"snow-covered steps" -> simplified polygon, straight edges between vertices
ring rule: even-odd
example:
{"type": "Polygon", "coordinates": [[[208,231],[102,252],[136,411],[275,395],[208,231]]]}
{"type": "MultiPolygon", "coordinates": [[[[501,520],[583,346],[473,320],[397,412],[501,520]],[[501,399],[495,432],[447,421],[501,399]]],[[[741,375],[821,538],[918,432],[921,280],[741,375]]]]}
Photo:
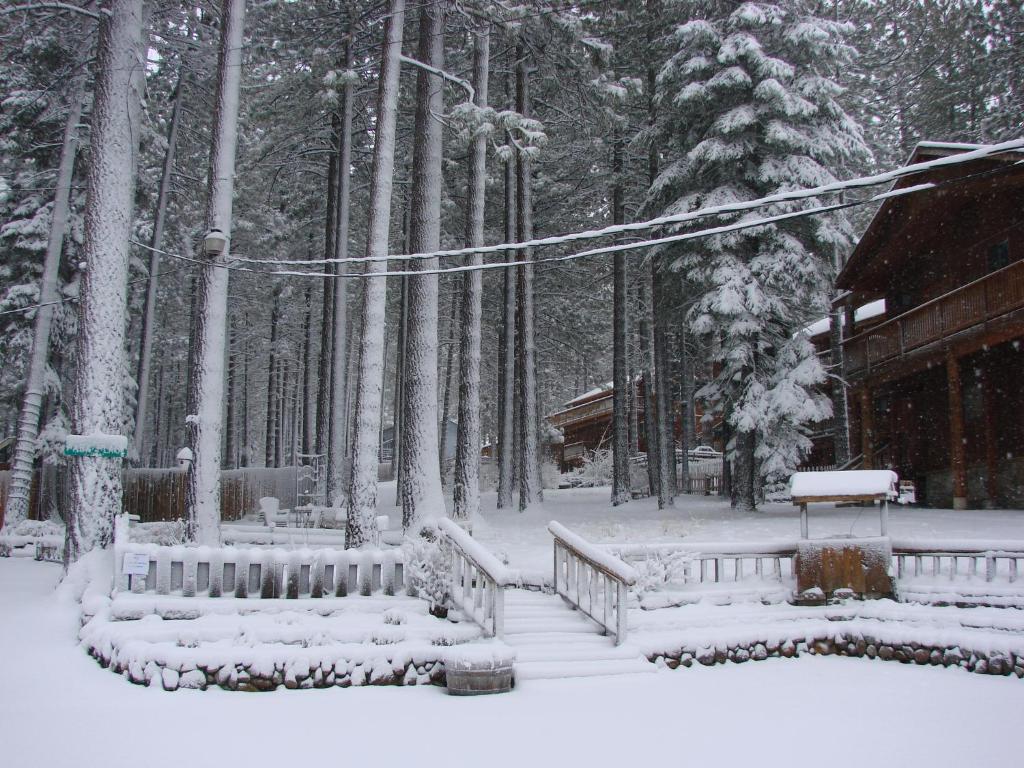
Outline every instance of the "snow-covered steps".
{"type": "Polygon", "coordinates": [[[504,642],[516,650],[515,675],[518,680],[600,676],[655,672],[655,667],[631,645],[616,646],[612,638],[604,635],[600,627],[581,613],[573,610],[559,597],[538,592],[515,589],[505,592],[505,625],[504,642]]]}

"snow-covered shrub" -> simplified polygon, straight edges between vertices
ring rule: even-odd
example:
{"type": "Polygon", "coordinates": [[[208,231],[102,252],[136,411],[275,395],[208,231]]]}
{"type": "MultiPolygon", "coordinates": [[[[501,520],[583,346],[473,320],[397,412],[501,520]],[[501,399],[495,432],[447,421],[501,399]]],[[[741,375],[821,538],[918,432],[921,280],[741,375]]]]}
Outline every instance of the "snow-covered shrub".
{"type": "Polygon", "coordinates": [[[541,480],[542,488],[547,489],[554,489],[559,487],[561,475],[558,465],[553,457],[546,456],[540,461],[541,469],[541,480]]]}
{"type": "Polygon", "coordinates": [[[694,558],[690,553],[682,552],[672,552],[666,553],[656,552],[646,557],[643,561],[632,564],[638,576],[637,581],[633,589],[638,594],[663,590],[672,585],[681,585],[685,583],[687,571],[694,558]]]}
{"type": "Polygon", "coordinates": [[[19,522],[10,533],[19,536],[30,536],[34,537],[47,536],[65,536],[65,527],[61,524],[49,521],[33,520],[26,519],[19,522]]]}
{"type": "Polygon", "coordinates": [[[140,523],[132,525],[129,530],[129,538],[132,543],[157,544],[166,546],[184,544],[186,540],[186,524],[184,520],[179,519],[171,521],[140,523]]]}
{"type": "Polygon", "coordinates": [[[403,545],[408,583],[415,594],[429,602],[431,613],[437,615],[445,614],[451,603],[451,553],[445,545],[437,528],[430,526],[424,526],[418,536],[408,538],[403,545]]]}
{"type": "Polygon", "coordinates": [[[610,485],[612,481],[613,465],[612,451],[607,449],[598,449],[584,455],[581,466],[567,474],[571,484],[578,487],[592,487],[610,485]]]}

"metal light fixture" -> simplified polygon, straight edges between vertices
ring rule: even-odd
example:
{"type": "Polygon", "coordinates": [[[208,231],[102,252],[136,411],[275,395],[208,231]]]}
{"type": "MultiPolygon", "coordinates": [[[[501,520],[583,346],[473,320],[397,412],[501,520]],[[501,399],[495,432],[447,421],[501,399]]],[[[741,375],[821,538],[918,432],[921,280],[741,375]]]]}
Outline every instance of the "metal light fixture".
{"type": "Polygon", "coordinates": [[[225,234],[217,229],[212,229],[204,236],[204,250],[206,254],[211,257],[221,256],[225,251],[227,246],[227,238],[225,234]]]}

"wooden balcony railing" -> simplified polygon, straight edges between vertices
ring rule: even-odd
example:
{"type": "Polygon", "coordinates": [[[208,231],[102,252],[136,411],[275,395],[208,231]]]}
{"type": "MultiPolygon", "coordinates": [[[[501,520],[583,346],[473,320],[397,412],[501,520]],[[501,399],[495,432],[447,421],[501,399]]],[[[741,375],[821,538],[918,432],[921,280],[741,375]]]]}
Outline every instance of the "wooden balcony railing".
{"type": "Polygon", "coordinates": [[[925,345],[935,342],[971,327],[999,317],[1024,306],[1024,261],[1017,262],[919,306],[844,342],[846,373],[863,372],[925,345]]]}
{"type": "Polygon", "coordinates": [[[554,426],[559,428],[605,414],[611,414],[613,410],[613,397],[609,396],[598,400],[577,406],[551,415],[546,418],[554,426]]]}

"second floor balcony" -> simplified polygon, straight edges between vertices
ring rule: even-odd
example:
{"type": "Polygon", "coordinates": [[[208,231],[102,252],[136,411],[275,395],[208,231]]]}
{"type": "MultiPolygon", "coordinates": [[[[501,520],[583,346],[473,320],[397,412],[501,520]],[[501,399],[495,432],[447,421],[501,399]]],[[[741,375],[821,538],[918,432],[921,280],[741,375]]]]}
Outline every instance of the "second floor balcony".
{"type": "Polygon", "coordinates": [[[1024,261],[1018,261],[916,307],[900,315],[844,341],[845,374],[861,376],[904,357],[956,336],[966,335],[1024,307],[1024,261]]]}

